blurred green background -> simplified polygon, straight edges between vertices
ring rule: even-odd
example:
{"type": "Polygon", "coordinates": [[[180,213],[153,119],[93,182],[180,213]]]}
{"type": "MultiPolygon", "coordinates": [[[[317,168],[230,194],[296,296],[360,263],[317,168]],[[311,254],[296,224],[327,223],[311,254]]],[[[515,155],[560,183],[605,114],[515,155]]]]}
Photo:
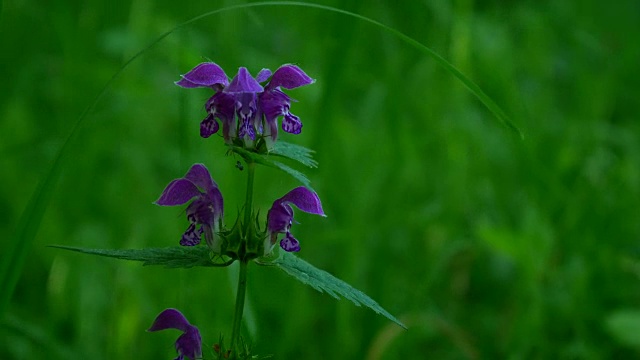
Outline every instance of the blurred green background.
{"type": "MultiPolygon", "coordinates": [[[[200,139],[198,132],[209,90],[182,90],[172,83],[199,62],[212,58],[232,76],[240,65],[255,73],[265,66],[273,70],[283,63],[296,63],[318,82],[288,93],[298,101],[291,108],[305,124],[301,136],[282,135],[281,139],[316,149],[320,167],[307,172],[323,203],[327,219],[298,212],[294,233],[302,243],[300,257],[363,290],[410,327],[405,332],[382,317],[299,284],[277,269],[250,266],[245,333],[257,353],[281,359],[595,359],[640,357],[640,127],[638,123],[640,38],[640,3],[636,1],[357,1],[328,0],[321,2],[379,20],[436,50],[475,81],[509,114],[526,135],[523,141],[506,130],[455,78],[418,51],[371,24],[324,10],[287,6],[249,8],[210,16],[174,32],[127,67],[87,116],[44,215],[23,268],[10,269],[21,276],[0,327],[0,359],[172,359],[177,332],[145,333],[156,314],[166,307],[178,307],[202,331],[206,354],[221,333],[230,334],[234,296],[234,269],[169,270],[46,248],[48,244],[106,248],[174,247],[188,223],[179,209],[151,205],[171,179],[182,176],[193,162],[205,162],[224,193],[227,225],[242,205],[246,174],[234,168],[237,158],[226,156],[221,138],[200,139]]],[[[243,1],[53,1],[5,1],[0,26],[0,166],[1,256],[14,244],[18,219],[79,116],[126,60],[177,24],[208,11],[243,1]]],[[[255,202],[262,212],[297,183],[285,173],[259,168],[255,202]]]]}

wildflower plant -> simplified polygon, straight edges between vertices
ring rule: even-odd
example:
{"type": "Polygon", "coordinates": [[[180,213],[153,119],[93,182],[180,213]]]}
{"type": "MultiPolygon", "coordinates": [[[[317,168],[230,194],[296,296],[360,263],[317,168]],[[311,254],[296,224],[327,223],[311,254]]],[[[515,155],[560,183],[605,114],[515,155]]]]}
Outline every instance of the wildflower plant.
{"type": "MultiPolygon", "coordinates": [[[[154,203],[160,206],[179,206],[185,208],[186,226],[185,233],[167,237],[167,241],[180,244],[174,247],[118,250],[58,247],[84,253],[128,260],[142,261],[144,265],[160,265],[171,268],[226,267],[237,261],[240,265],[234,317],[228,347],[221,338],[210,353],[213,358],[247,359],[255,358],[240,336],[247,281],[247,268],[250,263],[279,268],[296,279],[336,298],[344,297],[358,306],[363,305],[403,327],[402,323],[365,294],[326,272],[316,268],[291,253],[302,251],[300,243],[291,231],[296,210],[326,217],[320,198],[304,174],[280,162],[278,158],[289,158],[311,168],[318,166],[312,156],[313,150],[279,140],[280,129],[289,134],[300,134],[303,126],[300,118],[291,112],[292,100],[285,91],[311,84],[315,81],[299,67],[291,64],[283,65],[272,73],[269,69],[261,69],[254,78],[246,67],[241,67],[233,78],[229,79],[221,67],[210,61],[196,66],[182,76],[175,84],[186,89],[202,87],[210,88],[213,92],[204,105],[205,117],[200,123],[199,136],[209,138],[222,128],[222,137],[228,148],[228,153],[237,155],[242,161],[236,167],[246,170],[247,180],[245,201],[235,221],[224,224],[224,189],[220,189],[212,177],[212,172],[202,163],[193,164],[183,176],[170,181],[154,203]],[[259,166],[274,167],[292,176],[303,184],[279,197],[275,194],[272,206],[266,212],[252,208],[255,172],[259,166]]],[[[207,358],[207,353],[202,351],[202,341],[198,328],[191,324],[181,312],[175,309],[167,309],[160,312],[148,331],[175,329],[182,331],[175,344],[178,355],[177,360],[207,358]]]]}

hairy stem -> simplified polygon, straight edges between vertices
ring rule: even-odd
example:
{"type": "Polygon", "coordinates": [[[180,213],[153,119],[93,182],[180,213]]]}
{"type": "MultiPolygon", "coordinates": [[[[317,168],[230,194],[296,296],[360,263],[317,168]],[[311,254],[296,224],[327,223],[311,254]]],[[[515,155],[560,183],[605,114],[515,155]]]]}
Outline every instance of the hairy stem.
{"type": "Polygon", "coordinates": [[[230,348],[234,355],[235,359],[239,352],[236,348],[239,339],[245,300],[246,288],[246,282],[248,261],[245,256],[246,242],[250,236],[252,226],[251,219],[252,210],[253,188],[255,172],[255,163],[247,161],[248,176],[245,206],[243,229],[244,238],[240,248],[240,257],[239,261],[240,265],[235,309],[232,332],[231,343],[230,348]]]}
{"type": "MultiPolygon", "coordinates": [[[[248,178],[247,183],[246,201],[245,202],[244,224],[243,225],[245,229],[249,229],[251,222],[252,201],[253,195],[253,187],[255,171],[255,162],[251,162],[247,161],[248,178]]],[[[246,230],[244,234],[247,234],[246,230]]]]}
{"type": "Polygon", "coordinates": [[[234,355],[233,358],[236,358],[239,352],[234,348],[237,346],[239,337],[244,307],[247,279],[246,281],[247,272],[247,268],[248,262],[243,259],[239,261],[240,265],[235,310],[233,325],[231,342],[230,349],[234,355]]]}

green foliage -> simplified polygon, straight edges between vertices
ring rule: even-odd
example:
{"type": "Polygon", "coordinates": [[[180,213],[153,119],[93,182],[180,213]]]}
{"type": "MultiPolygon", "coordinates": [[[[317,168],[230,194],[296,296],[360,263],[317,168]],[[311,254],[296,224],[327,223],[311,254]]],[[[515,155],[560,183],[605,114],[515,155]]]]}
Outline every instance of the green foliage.
{"type": "Polygon", "coordinates": [[[316,168],[318,165],[317,161],[314,160],[312,156],[315,151],[296,144],[289,143],[282,141],[277,141],[274,145],[268,154],[277,155],[294,160],[295,160],[308,167],[312,168],[316,168]]]}
{"type": "MultiPolygon", "coordinates": [[[[241,147],[230,145],[230,149],[234,152],[253,162],[270,167],[281,170],[300,182],[301,184],[310,189],[313,190],[310,184],[310,181],[304,173],[294,169],[287,165],[273,159],[273,157],[249,151],[241,147]]],[[[297,151],[289,152],[287,148],[282,148],[283,154],[280,155],[297,160],[304,164],[314,160],[309,158],[302,152],[297,151]]]]}
{"type": "Polygon", "coordinates": [[[338,300],[342,297],[351,301],[357,306],[363,305],[380,314],[402,327],[406,329],[406,326],[367,295],[341,280],[335,277],[327,272],[317,268],[292,254],[283,251],[281,254],[272,264],[276,266],[297,280],[305,284],[310,286],[320,292],[325,292],[338,300]]]}
{"type": "Polygon", "coordinates": [[[640,310],[631,307],[630,309],[618,310],[609,315],[606,320],[606,329],[623,345],[635,348],[636,349],[640,349],[640,310]]]}
{"type": "MultiPolygon", "coordinates": [[[[384,316],[402,327],[407,327],[367,295],[341,280],[322,270],[318,269],[294,255],[282,251],[279,257],[269,262],[260,262],[261,265],[276,266],[297,280],[312,287],[321,292],[325,292],[337,299],[343,297],[351,301],[357,306],[363,305],[384,316]]],[[[210,252],[206,246],[202,246],[135,249],[93,249],[65,246],[54,245],[50,247],[87,254],[126,260],[143,262],[143,265],[158,265],[170,268],[190,268],[198,266],[207,267],[227,265],[231,263],[217,262],[212,261],[210,252]]]]}
{"type": "Polygon", "coordinates": [[[209,267],[218,265],[216,262],[212,261],[209,249],[205,246],[198,246],[186,247],[182,246],[162,248],[128,249],[94,249],[65,246],[53,245],[50,247],[93,255],[115,258],[123,260],[138,261],[143,262],[143,265],[158,265],[170,268],[189,268],[199,266],[209,267]]]}

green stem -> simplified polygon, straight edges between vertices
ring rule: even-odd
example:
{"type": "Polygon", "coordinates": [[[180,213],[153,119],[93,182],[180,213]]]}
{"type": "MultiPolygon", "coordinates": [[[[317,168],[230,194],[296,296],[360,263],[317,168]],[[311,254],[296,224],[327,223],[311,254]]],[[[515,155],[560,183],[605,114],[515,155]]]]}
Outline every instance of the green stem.
{"type": "Polygon", "coordinates": [[[234,359],[239,353],[236,348],[239,338],[245,301],[247,269],[248,262],[245,256],[246,242],[251,236],[252,223],[251,223],[253,188],[255,173],[255,163],[247,160],[247,167],[248,175],[244,217],[243,230],[242,232],[244,236],[243,243],[240,247],[239,261],[240,265],[235,309],[230,348],[233,354],[234,359]]]}
{"type": "MultiPolygon", "coordinates": [[[[249,162],[247,159],[247,164],[248,176],[246,198],[245,204],[244,225],[245,230],[249,229],[251,221],[252,202],[253,194],[253,187],[255,171],[255,162],[249,162]]],[[[247,234],[246,230],[244,234],[247,234]]]]}
{"type": "Polygon", "coordinates": [[[246,284],[247,268],[248,262],[245,260],[239,260],[240,266],[237,292],[235,310],[232,333],[231,343],[229,348],[232,352],[234,359],[239,353],[235,348],[238,343],[238,341],[242,319],[244,307],[246,288],[246,284]]]}

